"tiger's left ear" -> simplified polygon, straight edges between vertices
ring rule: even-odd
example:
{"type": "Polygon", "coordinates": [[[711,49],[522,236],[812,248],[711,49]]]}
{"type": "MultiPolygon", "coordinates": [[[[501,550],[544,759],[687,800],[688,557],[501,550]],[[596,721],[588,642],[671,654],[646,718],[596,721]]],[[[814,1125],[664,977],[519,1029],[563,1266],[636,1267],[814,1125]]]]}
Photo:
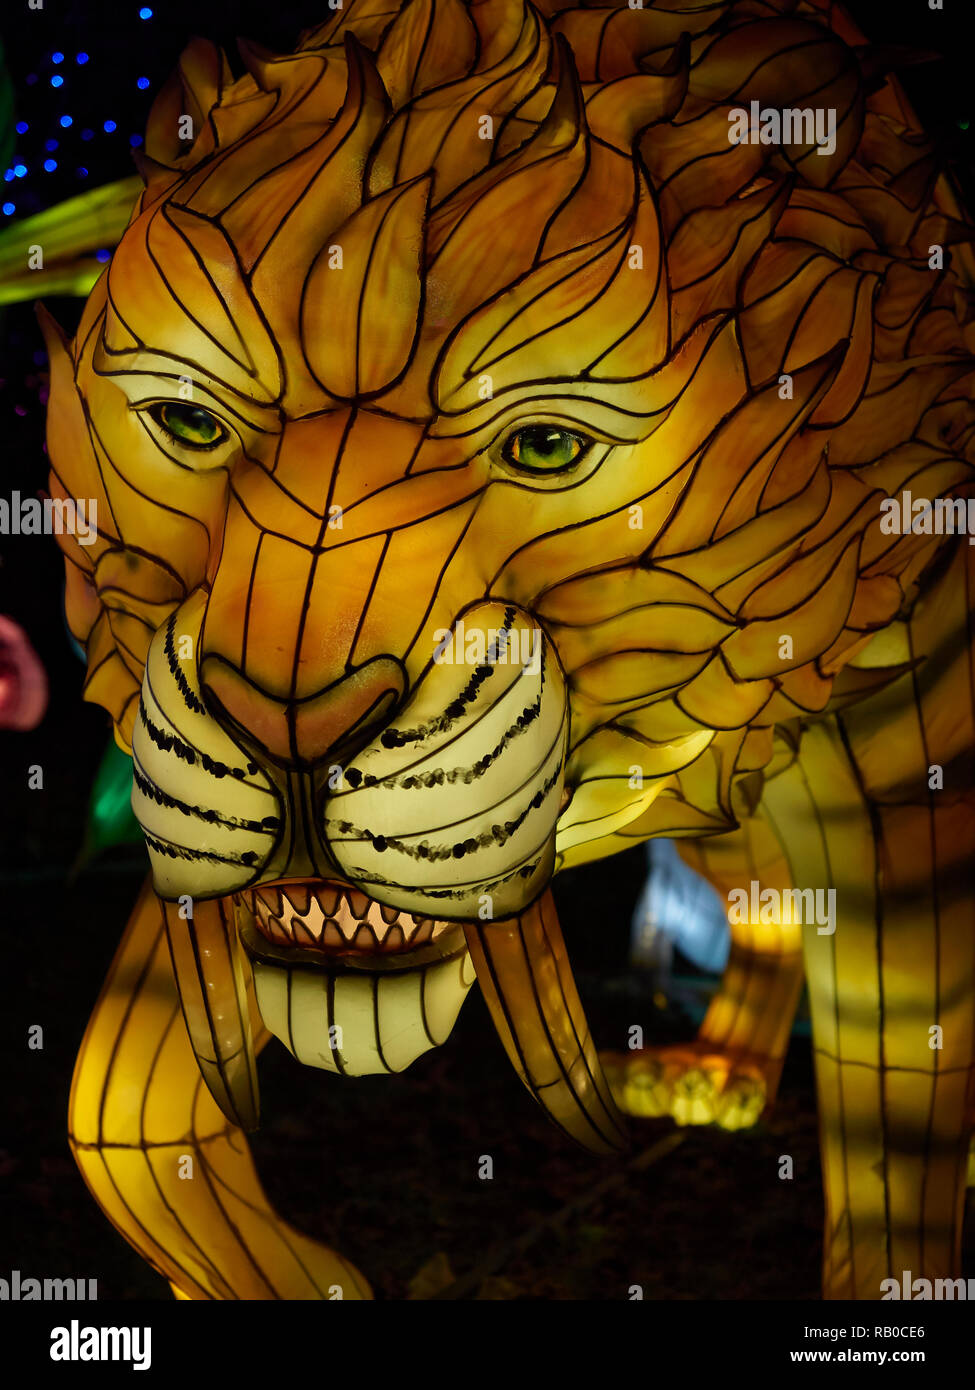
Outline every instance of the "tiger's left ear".
{"type": "Polygon", "coordinates": [[[35,301],[34,309],[49,355],[52,359],[55,351],[59,347],[70,354],[70,340],[60,325],[46,307],[42,301],[35,301]]]}

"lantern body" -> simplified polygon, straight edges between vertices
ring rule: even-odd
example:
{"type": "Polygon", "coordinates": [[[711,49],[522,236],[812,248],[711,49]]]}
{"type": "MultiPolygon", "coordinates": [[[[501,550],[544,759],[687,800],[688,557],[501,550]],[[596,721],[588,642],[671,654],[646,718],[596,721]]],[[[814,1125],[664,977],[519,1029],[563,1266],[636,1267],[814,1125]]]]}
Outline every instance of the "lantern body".
{"type": "Polygon", "coordinates": [[[392,15],[369,0],[333,15],[280,58],[243,46],[248,73],[234,82],[220,53],[195,40],[151,113],[142,165],[145,189],[71,344],[49,320],[51,496],[88,499],[96,537],[65,537],[69,625],[89,657],[85,696],[108,709],[134,769],[133,799],[152,869],[84,1043],[73,1089],[71,1127],[79,1164],[107,1214],[185,1298],[362,1296],[369,1287],[343,1260],[286,1228],[268,1207],[237,1131],[258,1124],[257,1050],[274,1033],[306,1065],[346,1075],[399,1070],[445,1039],[476,977],[515,1069],[560,1126],[596,1153],[622,1146],[622,1110],[736,1127],[753,1121],[773,1096],[805,966],[813,1012],[827,1205],[824,1289],[828,1296],[880,1297],[885,1276],[956,1274],[975,1044],[971,679],[969,503],[970,257],[958,208],[894,79],[877,81],[861,36],[836,6],[809,2],[761,19],[750,5],[595,10],[517,0],[415,0],[392,15]],[[694,1047],[600,1060],[591,1041],[547,885],[556,872],[658,836],[675,837],[728,903],[733,945],[723,983],[694,1047]],[[222,1238],[233,1218],[202,1195],[177,1230],[170,1207],[187,1201],[173,1170],[191,1135],[193,1154],[241,1201],[230,1258],[222,1238]],[[147,1101],[139,1114],[112,1098],[117,1077],[147,1101]]]}

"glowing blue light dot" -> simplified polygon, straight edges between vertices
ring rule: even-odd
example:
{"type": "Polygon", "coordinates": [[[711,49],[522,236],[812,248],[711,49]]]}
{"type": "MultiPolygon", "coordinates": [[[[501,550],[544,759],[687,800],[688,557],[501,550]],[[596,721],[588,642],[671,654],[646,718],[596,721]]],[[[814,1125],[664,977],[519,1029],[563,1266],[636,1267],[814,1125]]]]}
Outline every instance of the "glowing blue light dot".
{"type": "Polygon", "coordinates": [[[137,134],[132,134],[129,138],[129,142],[130,146],[135,147],[142,145],[143,141],[142,136],[137,134]]]}
{"type": "Polygon", "coordinates": [[[58,168],[57,161],[50,157],[49,159],[45,160],[43,166],[44,170],[48,172],[53,172],[58,168]]]}
{"type": "Polygon", "coordinates": [[[110,251],[103,249],[97,251],[95,254],[95,259],[102,263],[109,261],[110,257],[110,251]]]}
{"type": "Polygon", "coordinates": [[[56,75],[51,78],[51,86],[55,88],[59,88],[63,85],[64,81],[63,77],[59,75],[56,75]]]}
{"type": "Polygon", "coordinates": [[[21,163],[19,163],[12,167],[16,177],[21,178],[27,174],[27,166],[21,163]]]}
{"type": "Polygon", "coordinates": [[[4,177],[4,181],[9,182],[13,180],[15,176],[12,168],[8,168],[5,172],[4,177]]]}
{"type": "Polygon", "coordinates": [[[104,122],[103,128],[106,133],[113,133],[117,128],[116,122],[112,120],[108,120],[104,122]]]}
{"type": "Polygon", "coordinates": [[[152,8],[145,6],[139,9],[139,17],[143,20],[147,20],[151,18],[153,14],[152,8]]]}
{"type": "Polygon", "coordinates": [[[18,134],[25,134],[29,129],[29,124],[25,121],[18,121],[15,128],[18,134]]]}
{"type": "Polygon", "coordinates": [[[149,79],[143,76],[137,80],[137,85],[140,90],[144,90],[148,88],[150,84],[149,79]]]}
{"type": "Polygon", "coordinates": [[[76,55],[76,61],[79,65],[83,65],[88,62],[89,56],[87,53],[82,51],[76,55]]]}
{"type": "Polygon", "coordinates": [[[50,152],[58,148],[59,144],[58,140],[54,138],[48,138],[45,142],[45,150],[50,152]]]}
{"type": "Polygon", "coordinates": [[[10,202],[5,202],[2,207],[2,210],[4,214],[9,216],[13,214],[16,209],[14,204],[10,202]]]}
{"type": "Polygon", "coordinates": [[[63,52],[57,51],[52,54],[52,62],[57,65],[63,62],[65,56],[63,52]]]}
{"type": "Polygon", "coordinates": [[[70,127],[73,123],[73,118],[69,115],[65,115],[60,118],[60,125],[64,128],[70,127]]]}
{"type": "Polygon", "coordinates": [[[77,170],[77,175],[82,178],[87,177],[89,171],[83,167],[79,167],[77,170]]]}
{"type": "Polygon", "coordinates": [[[84,141],[89,141],[94,138],[94,131],[90,128],[84,128],[81,133],[81,139],[84,141]]]}

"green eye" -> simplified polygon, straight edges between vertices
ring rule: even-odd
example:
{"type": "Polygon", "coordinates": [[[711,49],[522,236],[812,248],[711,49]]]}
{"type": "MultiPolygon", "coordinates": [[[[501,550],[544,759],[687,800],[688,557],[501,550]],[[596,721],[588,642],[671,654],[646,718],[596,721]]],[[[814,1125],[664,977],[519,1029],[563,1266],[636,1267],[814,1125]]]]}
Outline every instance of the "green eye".
{"type": "Polygon", "coordinates": [[[168,402],[153,406],[150,411],[153,419],[177,441],[190,448],[203,449],[213,448],[227,438],[227,431],[213,415],[198,406],[168,402]]]}
{"type": "Polygon", "coordinates": [[[508,437],[502,451],[502,457],[508,462],[525,471],[543,473],[558,472],[567,469],[587,451],[593,442],[590,438],[556,426],[544,425],[523,427],[508,437]]]}

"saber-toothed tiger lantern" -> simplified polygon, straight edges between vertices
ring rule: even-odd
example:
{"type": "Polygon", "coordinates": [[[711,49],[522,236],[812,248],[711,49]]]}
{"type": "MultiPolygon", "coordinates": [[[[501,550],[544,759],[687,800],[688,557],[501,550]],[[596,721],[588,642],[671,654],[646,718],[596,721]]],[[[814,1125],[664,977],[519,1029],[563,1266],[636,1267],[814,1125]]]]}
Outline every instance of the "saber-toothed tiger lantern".
{"type": "Polygon", "coordinates": [[[49,318],[51,495],[97,502],[97,540],[83,548],[64,535],[70,628],[88,652],[86,698],[107,707],[134,767],[133,799],[152,867],[79,1053],[69,1120],[77,1162],[105,1213],[184,1298],[369,1296],[362,1275],[279,1220],[264,1198],[240,1131],[258,1125],[257,1050],[274,1033],[305,1064],[348,1075],[400,1069],[445,1040],[475,978],[523,1082],[566,1133],[599,1153],[624,1143],[620,1110],[733,1126],[751,1121],[773,1095],[804,969],[812,1007],[826,1197],[824,1293],[876,1299],[886,1277],[956,1275],[973,1094],[975,994],[972,635],[972,342],[969,228],[898,85],[837,4],[824,2],[573,8],[550,0],[352,0],[283,56],[242,44],[243,77],[208,43],[194,40],[151,112],[141,167],[146,187],[70,344],[49,318]],[[732,904],[733,953],[696,1046],[599,1063],[547,887],[554,872],[656,836],[676,837],[732,904]],[[212,1181],[181,1184],[177,1158],[188,1151],[212,1181]]]}

